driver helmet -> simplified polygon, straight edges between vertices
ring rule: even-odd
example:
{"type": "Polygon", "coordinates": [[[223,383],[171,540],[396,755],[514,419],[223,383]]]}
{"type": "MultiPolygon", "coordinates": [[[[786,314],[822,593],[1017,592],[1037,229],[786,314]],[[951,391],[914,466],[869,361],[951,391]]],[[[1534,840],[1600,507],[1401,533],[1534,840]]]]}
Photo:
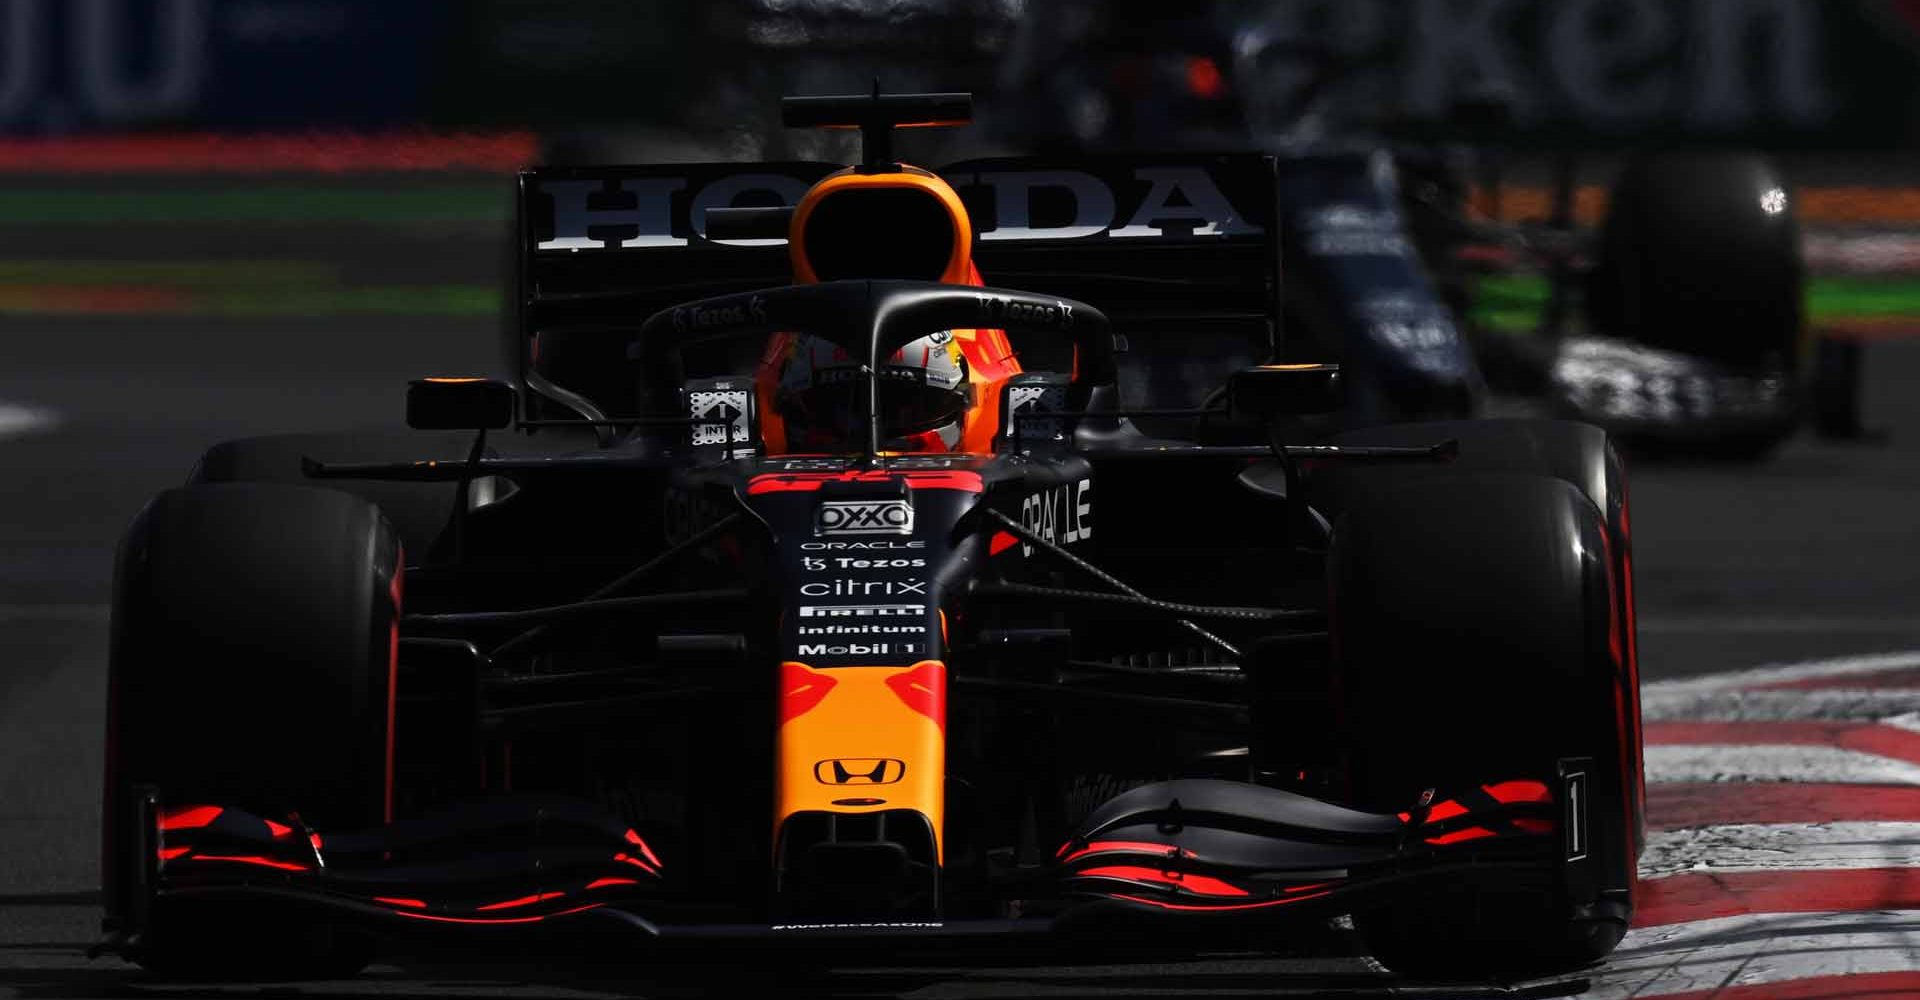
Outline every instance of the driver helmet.
{"type": "MultiPolygon", "coordinates": [[[[761,387],[771,390],[771,410],[782,427],[786,452],[840,452],[860,448],[865,440],[865,403],[860,361],[839,344],[817,336],[795,333],[776,337],[763,361],[761,387]]],[[[960,451],[968,422],[977,402],[972,370],[957,332],[943,329],[909,342],[880,364],[876,373],[879,431],[883,451],[916,453],[960,451]]]]}

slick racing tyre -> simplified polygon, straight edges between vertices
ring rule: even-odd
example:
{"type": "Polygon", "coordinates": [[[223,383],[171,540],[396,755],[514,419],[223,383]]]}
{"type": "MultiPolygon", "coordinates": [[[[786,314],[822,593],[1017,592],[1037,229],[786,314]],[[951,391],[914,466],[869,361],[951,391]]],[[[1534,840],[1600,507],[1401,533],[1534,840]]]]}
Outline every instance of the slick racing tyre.
{"type": "Polygon", "coordinates": [[[1630,825],[1636,853],[1644,837],[1644,782],[1640,763],[1643,749],[1639,688],[1630,499],[1625,466],[1606,432],[1593,425],[1569,421],[1529,419],[1501,419],[1390,425],[1346,431],[1330,440],[1333,444],[1416,446],[1451,440],[1458,443],[1458,453],[1448,462],[1422,466],[1334,466],[1315,479],[1311,494],[1316,505],[1325,504],[1335,517],[1349,495],[1390,482],[1405,482],[1412,478],[1444,478],[1492,473],[1538,475],[1574,485],[1603,516],[1624,669],[1616,677],[1616,693],[1624,707],[1623,771],[1629,773],[1630,825]]]}
{"type": "Polygon", "coordinates": [[[1786,183],[1768,162],[1751,154],[1724,152],[1640,156],[1627,165],[1613,189],[1586,295],[1588,319],[1594,332],[1702,359],[1746,381],[1785,379],[1790,391],[1773,403],[1767,417],[1743,416],[1725,430],[1670,439],[1656,432],[1635,436],[1636,449],[1734,461],[1761,460],[1796,431],[1802,419],[1813,345],[1803,311],[1804,270],[1794,206],[1786,183]]]}
{"type": "Polygon", "coordinates": [[[1357,805],[1379,811],[1409,811],[1430,790],[1472,790],[1489,783],[1531,779],[1559,790],[1561,761],[1586,762],[1588,859],[1573,878],[1560,836],[1539,836],[1537,863],[1459,871],[1352,915],[1374,956],[1403,975],[1453,978],[1555,971],[1591,963],[1610,953],[1628,926],[1634,852],[1628,790],[1639,780],[1628,754],[1627,706],[1618,681],[1624,669],[1606,523],[1584,493],[1561,479],[1514,473],[1462,473],[1384,481],[1351,497],[1336,521],[1329,558],[1334,668],[1341,689],[1350,782],[1357,805]]]}
{"type": "Polygon", "coordinates": [[[1785,182],[1768,162],[1748,153],[1645,154],[1629,163],[1614,186],[1587,295],[1588,314],[1596,332],[1707,359],[1745,370],[1797,370],[1804,359],[1802,308],[1803,268],[1794,209],[1785,182]]]}
{"type": "MultiPolygon", "coordinates": [[[[356,830],[383,823],[389,810],[390,728],[401,547],[391,526],[368,501],[337,491],[271,484],[234,483],[185,487],[161,493],[137,516],[118,552],[108,695],[109,743],[105,789],[104,892],[110,923],[142,910],[134,859],[135,789],[155,789],[163,806],[222,805],[291,823],[291,815],[315,829],[356,830]]],[[[355,972],[368,958],[364,942],[330,927],[283,913],[246,915],[233,910],[185,910],[162,897],[137,932],[134,959],[171,976],[305,976],[355,972]]]]}
{"type": "Polygon", "coordinates": [[[474,439],[469,432],[373,431],[360,433],[314,433],[273,435],[230,440],[216,445],[203,454],[190,476],[191,483],[254,482],[324,487],[354,494],[374,503],[397,531],[408,551],[424,558],[447,524],[456,493],[455,483],[419,483],[366,480],[315,480],[305,475],[302,464],[305,457],[328,463],[369,463],[464,459],[474,439]]]}

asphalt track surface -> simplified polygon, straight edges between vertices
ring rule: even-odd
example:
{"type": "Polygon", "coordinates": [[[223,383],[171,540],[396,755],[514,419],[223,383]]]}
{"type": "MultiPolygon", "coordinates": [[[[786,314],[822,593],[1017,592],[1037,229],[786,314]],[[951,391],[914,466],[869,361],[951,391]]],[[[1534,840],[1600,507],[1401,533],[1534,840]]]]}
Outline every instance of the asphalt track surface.
{"type": "MultiPolygon", "coordinates": [[[[1632,493],[1643,654],[1657,785],[1652,914],[1609,967],[1591,974],[1593,995],[1834,996],[1766,991],[1768,984],[1850,972],[1884,996],[1920,994],[1920,863],[1920,735],[1911,714],[1920,709],[1920,648],[1920,393],[1920,342],[1882,341],[1870,345],[1866,420],[1891,434],[1885,446],[1832,445],[1801,437],[1763,465],[1635,464],[1632,493]],[[1790,673],[1728,678],[1729,671],[1819,659],[1790,673]],[[1784,863],[1815,882],[1767,883],[1784,863]]],[[[157,985],[113,958],[88,962],[79,951],[96,938],[96,842],[108,593],[114,540],[148,495],[178,482],[207,443],[247,433],[397,424],[405,378],[423,374],[482,373],[497,369],[493,330],[484,323],[455,320],[314,322],[128,318],[8,319],[0,330],[0,996],[208,996],[214,989],[157,985]]],[[[1290,995],[1391,985],[1359,959],[1221,958],[1124,966],[963,967],[845,972],[827,981],[793,982],[745,957],[706,968],[573,973],[531,965],[381,967],[356,983],[219,987],[221,996],[567,997],[621,995],[1202,996],[1290,995]]]]}

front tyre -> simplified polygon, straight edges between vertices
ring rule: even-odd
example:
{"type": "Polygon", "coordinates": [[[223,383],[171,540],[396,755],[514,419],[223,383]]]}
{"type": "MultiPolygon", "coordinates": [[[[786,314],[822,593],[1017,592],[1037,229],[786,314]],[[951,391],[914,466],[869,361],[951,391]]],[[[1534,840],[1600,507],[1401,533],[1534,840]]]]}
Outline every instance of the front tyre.
{"type": "Polygon", "coordinates": [[[1557,764],[1565,759],[1589,759],[1589,869],[1602,875],[1583,890],[1571,887],[1560,836],[1538,836],[1538,864],[1467,873],[1352,916],[1374,956],[1402,975],[1449,978],[1545,973],[1586,965],[1609,954],[1628,926],[1633,857],[1627,795],[1634,778],[1621,750],[1623,708],[1616,679],[1624,668],[1606,522],[1581,490],[1561,479],[1519,474],[1484,473],[1385,481],[1346,499],[1329,555],[1335,665],[1344,696],[1350,778],[1357,805],[1380,811],[1407,811],[1427,789],[1473,789],[1490,782],[1532,778],[1559,790],[1557,764]]]}
{"type": "MultiPolygon", "coordinates": [[[[173,489],[157,496],[136,519],[122,543],[117,569],[110,659],[103,871],[108,921],[124,926],[137,911],[134,789],[152,786],[164,805],[225,805],[322,829],[361,829],[384,822],[389,811],[394,658],[402,553],[394,530],[370,502],[338,491],[258,483],[233,483],[173,489]]],[[[286,914],[197,913],[157,904],[135,941],[134,959],[155,971],[174,976],[309,976],[349,974],[367,961],[363,943],[333,928],[286,914]]]]}

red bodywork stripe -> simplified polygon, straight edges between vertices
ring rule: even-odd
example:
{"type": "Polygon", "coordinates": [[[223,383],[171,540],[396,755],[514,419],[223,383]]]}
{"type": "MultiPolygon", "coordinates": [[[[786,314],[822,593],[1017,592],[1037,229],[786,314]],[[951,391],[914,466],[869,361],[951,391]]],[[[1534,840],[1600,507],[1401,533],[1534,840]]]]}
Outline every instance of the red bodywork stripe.
{"type": "Polygon", "coordinates": [[[1429,824],[1443,821],[1465,815],[1469,811],[1455,800],[1445,800],[1433,806],[1428,812],[1424,821],[1429,824]]]}
{"type": "Polygon", "coordinates": [[[1328,891],[1304,895],[1253,903],[1202,905],[1190,905],[1173,903],[1147,898],[1121,894],[1115,894],[1112,898],[1150,905],[1168,910],[1192,912],[1218,912],[1248,910],[1274,907],[1329,895],[1328,891]]]}
{"type": "Polygon", "coordinates": [[[187,853],[192,849],[189,847],[165,847],[159,849],[158,856],[161,861],[170,861],[187,853]]]}
{"type": "Polygon", "coordinates": [[[292,827],[268,819],[263,821],[272,837],[278,838],[286,836],[292,832],[292,827]]]}
{"type": "MultiPolygon", "coordinates": [[[[1178,848],[1173,845],[1147,842],[1129,842],[1108,841],[1104,842],[1091,842],[1084,847],[1060,859],[1062,864],[1069,863],[1081,857],[1091,854],[1117,852],[1152,854],[1164,857],[1178,857],[1194,858],[1193,852],[1178,848]]],[[[1071,841],[1061,847],[1056,856],[1063,854],[1072,848],[1071,841]]]]}
{"type": "Polygon", "coordinates": [[[772,473],[755,476],[749,482],[748,495],[782,492],[816,492],[825,483],[884,483],[902,481],[911,489],[946,489],[977,493],[984,489],[980,473],[963,470],[929,471],[847,470],[839,473],[772,473]]]}
{"type": "Polygon", "coordinates": [[[422,900],[410,898],[388,897],[374,897],[373,901],[389,905],[419,909],[425,909],[428,904],[422,900]]]}
{"type": "Polygon", "coordinates": [[[296,863],[281,861],[259,856],[219,856],[197,855],[192,860],[201,861],[240,863],[282,870],[297,871],[307,871],[307,866],[296,863]]]}
{"type": "Polygon", "coordinates": [[[498,918],[472,918],[450,917],[403,911],[395,911],[398,915],[416,919],[459,924],[482,925],[506,925],[531,923],[599,908],[605,904],[595,903],[544,915],[498,918]]]}
{"type": "Polygon", "coordinates": [[[998,531],[991,536],[989,542],[989,555],[997,555],[1015,546],[1018,542],[1017,536],[1005,531],[998,531]]]}
{"type": "Polygon", "coordinates": [[[833,676],[814,671],[802,664],[790,661],[782,663],[778,723],[784,724],[809,712],[821,702],[838,682],[833,676]]]}
{"type": "Polygon", "coordinates": [[[1537,781],[1515,780],[1482,786],[1483,791],[1502,804],[1528,803],[1538,803],[1547,804],[1553,801],[1550,790],[1546,784],[1537,781]]]}
{"type": "Polygon", "coordinates": [[[204,828],[215,821],[224,811],[223,807],[211,806],[198,806],[177,810],[164,815],[160,822],[160,830],[167,831],[204,828]]]}
{"type": "Polygon", "coordinates": [[[1497,836],[1494,831],[1478,826],[1467,828],[1449,833],[1426,838],[1426,843],[1434,845],[1443,845],[1497,836]]]}
{"type": "Polygon", "coordinates": [[[1247,891],[1222,880],[1211,877],[1167,872],[1157,869],[1134,866],[1106,866],[1077,872],[1075,877],[1100,877],[1149,882],[1179,888],[1198,895],[1233,897],[1245,897],[1250,895],[1247,891]]]}
{"type": "Polygon", "coordinates": [[[564,896],[563,892],[551,892],[532,895],[476,907],[476,912],[483,912],[514,908],[531,905],[564,896]]]}
{"type": "Polygon", "coordinates": [[[643,869],[653,874],[658,874],[657,869],[641,859],[623,853],[614,855],[614,862],[629,864],[643,869]]]}
{"type": "Polygon", "coordinates": [[[912,670],[886,678],[885,683],[909,708],[935,722],[945,732],[946,674],[944,664],[930,660],[920,664],[912,670]]]}
{"type": "Polygon", "coordinates": [[[601,878],[585,886],[585,890],[590,890],[619,885],[638,885],[637,880],[625,878],[601,878]]]}
{"type": "Polygon", "coordinates": [[[631,844],[635,845],[648,862],[656,867],[663,867],[655,854],[635,830],[629,829],[625,833],[625,839],[631,844]]]}

